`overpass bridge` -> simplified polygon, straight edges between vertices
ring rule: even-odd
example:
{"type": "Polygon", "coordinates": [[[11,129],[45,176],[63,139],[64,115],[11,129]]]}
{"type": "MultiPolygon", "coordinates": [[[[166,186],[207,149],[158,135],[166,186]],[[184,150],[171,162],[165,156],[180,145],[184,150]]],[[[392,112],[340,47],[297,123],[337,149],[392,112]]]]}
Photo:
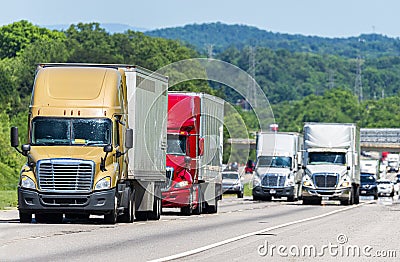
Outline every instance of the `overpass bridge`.
{"type": "Polygon", "coordinates": [[[381,152],[385,151],[392,152],[400,152],[400,128],[360,128],[360,142],[361,150],[366,151],[374,151],[381,152]]]}
{"type": "MultiPolygon", "coordinates": [[[[360,128],[360,146],[362,151],[369,151],[382,152],[386,151],[391,152],[400,152],[400,128],[360,128]]],[[[228,139],[228,143],[238,149],[242,149],[250,147],[250,149],[254,149],[256,147],[256,143],[255,139],[228,139]]]]}

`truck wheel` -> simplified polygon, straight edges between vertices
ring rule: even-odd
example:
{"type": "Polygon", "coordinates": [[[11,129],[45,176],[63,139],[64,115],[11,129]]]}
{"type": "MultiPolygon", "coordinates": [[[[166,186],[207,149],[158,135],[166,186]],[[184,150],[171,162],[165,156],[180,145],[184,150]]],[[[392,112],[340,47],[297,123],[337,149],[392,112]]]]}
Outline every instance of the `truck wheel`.
{"type": "Polygon", "coordinates": [[[341,200],[340,201],[341,205],[351,205],[353,201],[353,188],[350,192],[350,194],[348,198],[349,199],[341,200]]]}
{"type": "Polygon", "coordinates": [[[193,210],[193,214],[199,215],[202,214],[204,206],[204,202],[202,193],[201,188],[199,185],[197,188],[198,192],[197,207],[193,210]]]}
{"type": "Polygon", "coordinates": [[[237,195],[238,198],[243,198],[243,192],[240,191],[237,195]]]}
{"type": "Polygon", "coordinates": [[[127,223],[131,223],[134,221],[135,211],[135,210],[134,191],[130,188],[128,190],[128,201],[127,205],[124,209],[124,213],[118,217],[118,219],[120,222],[127,223]]]}
{"type": "Polygon", "coordinates": [[[354,190],[354,202],[352,203],[357,204],[359,204],[359,196],[360,198],[359,193],[359,188],[357,185],[354,190]]]}
{"type": "Polygon", "coordinates": [[[20,211],[19,212],[20,223],[31,223],[32,219],[32,213],[20,211]]]}
{"type": "Polygon", "coordinates": [[[217,213],[218,211],[218,202],[216,199],[215,205],[208,205],[207,208],[207,212],[211,214],[213,213],[217,213]]]}
{"type": "Polygon", "coordinates": [[[151,220],[159,220],[161,215],[162,209],[162,207],[161,198],[160,198],[155,195],[154,198],[155,196],[153,207],[153,211],[149,211],[148,215],[148,219],[151,220]]]}
{"type": "Polygon", "coordinates": [[[182,215],[189,216],[192,214],[193,206],[193,188],[192,190],[191,188],[189,197],[189,201],[188,205],[181,207],[181,211],[182,215]]]}
{"type": "Polygon", "coordinates": [[[258,201],[261,200],[260,197],[253,195],[253,199],[254,201],[258,201]]]}
{"type": "Polygon", "coordinates": [[[146,211],[136,211],[135,214],[135,219],[138,221],[147,221],[148,219],[148,212],[146,211]]]}
{"type": "Polygon", "coordinates": [[[118,200],[116,196],[114,198],[114,208],[109,213],[104,215],[104,223],[109,224],[115,224],[117,221],[118,214],[117,212],[118,200]]]}

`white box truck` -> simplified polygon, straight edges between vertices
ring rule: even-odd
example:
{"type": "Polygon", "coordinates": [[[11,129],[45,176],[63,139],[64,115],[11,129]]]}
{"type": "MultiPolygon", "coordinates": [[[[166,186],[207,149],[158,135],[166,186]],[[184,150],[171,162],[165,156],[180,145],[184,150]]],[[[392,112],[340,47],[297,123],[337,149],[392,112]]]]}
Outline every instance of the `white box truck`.
{"type": "Polygon", "coordinates": [[[345,205],[359,203],[360,169],[360,147],[359,130],[355,124],[323,123],[305,123],[304,128],[304,168],[305,170],[302,185],[302,194],[303,204],[314,204],[321,203],[321,200],[338,200],[345,205]]]}
{"type": "Polygon", "coordinates": [[[288,201],[292,201],[297,200],[300,195],[300,188],[302,176],[301,161],[302,161],[301,152],[303,141],[302,136],[298,133],[272,132],[262,132],[257,134],[257,159],[254,178],[252,195],[254,200],[271,200],[273,196],[277,198],[286,197],[288,201]]]}

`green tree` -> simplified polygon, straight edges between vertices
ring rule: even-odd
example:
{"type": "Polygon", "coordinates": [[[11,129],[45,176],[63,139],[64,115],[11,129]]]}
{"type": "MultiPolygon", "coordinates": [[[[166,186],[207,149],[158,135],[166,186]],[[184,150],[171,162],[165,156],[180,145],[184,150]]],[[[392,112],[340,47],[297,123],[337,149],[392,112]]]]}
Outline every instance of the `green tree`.
{"type": "Polygon", "coordinates": [[[31,44],[39,40],[51,39],[56,40],[65,39],[65,35],[61,32],[53,31],[35,26],[29,22],[25,20],[21,20],[21,21],[0,27],[0,59],[8,57],[15,57],[18,53],[31,44]]]}

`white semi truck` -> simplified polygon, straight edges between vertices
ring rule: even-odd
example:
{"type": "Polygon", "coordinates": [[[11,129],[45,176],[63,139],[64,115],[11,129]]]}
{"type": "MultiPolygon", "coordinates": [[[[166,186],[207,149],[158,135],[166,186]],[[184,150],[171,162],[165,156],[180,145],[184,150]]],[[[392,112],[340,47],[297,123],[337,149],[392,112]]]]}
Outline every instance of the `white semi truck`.
{"type": "Polygon", "coordinates": [[[359,131],[355,124],[319,123],[305,123],[304,128],[304,167],[305,171],[302,184],[302,194],[303,204],[319,204],[323,200],[338,200],[344,205],[359,203],[360,171],[360,151],[359,147],[360,142],[359,131]]]}
{"type": "Polygon", "coordinates": [[[272,132],[262,132],[257,135],[257,161],[253,183],[253,189],[252,194],[254,200],[271,200],[273,196],[277,198],[286,197],[288,201],[292,201],[297,200],[300,195],[300,189],[302,176],[301,161],[301,150],[303,143],[302,136],[298,133],[272,132]]]}

